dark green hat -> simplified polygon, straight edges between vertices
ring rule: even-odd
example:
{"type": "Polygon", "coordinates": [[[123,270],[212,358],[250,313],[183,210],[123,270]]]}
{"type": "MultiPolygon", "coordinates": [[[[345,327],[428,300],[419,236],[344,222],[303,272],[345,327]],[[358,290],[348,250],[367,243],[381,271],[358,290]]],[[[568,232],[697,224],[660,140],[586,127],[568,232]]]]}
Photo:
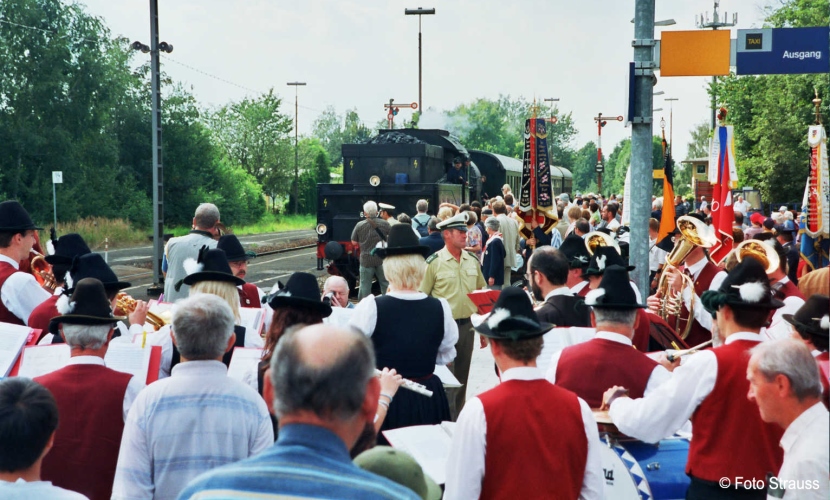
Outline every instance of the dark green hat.
{"type": "MultiPolygon", "coordinates": [[[[630,284],[629,276],[627,270],[623,267],[619,265],[611,265],[604,270],[599,286],[596,289],[589,291],[585,298],[585,304],[596,308],[619,309],[631,309],[644,308],[647,307],[637,302],[635,293],[630,284]]],[[[597,249],[604,248],[608,247],[600,247],[597,249]]]]}
{"type": "Polygon", "coordinates": [[[783,307],[784,303],[772,297],[770,285],[764,266],[757,260],[753,258],[746,258],[730,271],[717,291],[709,290],[704,292],[701,297],[701,301],[705,309],[713,314],[724,305],[765,310],[777,309],[783,307]]]}
{"type": "Polygon", "coordinates": [[[554,327],[553,324],[541,322],[533,309],[530,299],[525,291],[516,287],[506,287],[501,292],[488,318],[474,330],[487,337],[499,340],[521,340],[533,338],[543,335],[554,327]]]}

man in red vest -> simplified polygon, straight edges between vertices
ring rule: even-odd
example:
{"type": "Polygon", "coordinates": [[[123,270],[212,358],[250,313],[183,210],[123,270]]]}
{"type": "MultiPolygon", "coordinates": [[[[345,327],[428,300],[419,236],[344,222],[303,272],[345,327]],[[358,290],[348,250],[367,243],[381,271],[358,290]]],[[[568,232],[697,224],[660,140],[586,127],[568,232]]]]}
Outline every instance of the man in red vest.
{"type": "Polygon", "coordinates": [[[42,476],[56,485],[85,495],[92,499],[110,499],[118,454],[125,420],[132,402],[144,385],[143,381],[129,374],[106,368],[104,360],[114,329],[115,322],[124,318],[114,316],[103,284],[95,278],[86,278],[77,283],[71,298],[65,295],[58,300],[57,308],[61,315],[54,320],[71,351],[71,358],[66,367],[34,379],[55,395],[62,421],[56,433],[52,451],[43,461],[42,476]]]}
{"type": "MultiPolygon", "coordinates": [[[[224,251],[234,276],[244,280],[247,273],[248,261],[252,258],[256,258],[256,253],[252,251],[245,251],[241,243],[235,235],[230,234],[221,236],[216,247],[224,251]]],[[[263,294],[256,285],[249,283],[245,283],[237,287],[240,297],[240,307],[258,308],[262,307],[260,298],[263,294]]]]}
{"type": "Polygon", "coordinates": [[[603,482],[597,426],[588,405],[571,392],[546,382],[536,366],[536,359],[542,348],[542,336],[553,325],[540,323],[525,292],[515,287],[507,287],[501,293],[488,319],[475,329],[482,335],[489,337],[491,350],[501,374],[501,384],[491,390],[470,399],[459,415],[448,460],[445,499],[474,498],[602,498],[603,482]]]}
{"type": "Polygon", "coordinates": [[[54,294],[35,308],[30,315],[27,324],[30,328],[42,330],[41,337],[47,334],[50,320],[59,315],[56,308],[57,301],[64,291],[66,275],[70,268],[75,257],[90,253],[90,250],[80,235],[76,233],[69,233],[56,240],[53,229],[52,239],[47,243],[48,253],[44,260],[51,265],[56,287],[54,294]]]}
{"type": "Polygon", "coordinates": [[[629,284],[629,277],[625,268],[614,265],[605,270],[600,286],[586,295],[586,304],[592,307],[591,319],[597,331],[595,338],[566,348],[553,355],[546,376],[547,380],[575,393],[594,409],[601,406],[603,393],[608,387],[618,385],[628,388],[631,397],[638,398],[648,394],[671,377],[670,372],[651,358],[634,348],[632,342],[638,317],[638,310],[645,307],[637,303],[634,293],[629,284]]]}
{"type": "Polygon", "coordinates": [[[616,386],[605,392],[604,400],[614,424],[626,435],[648,442],[656,442],[678,430],[691,418],[693,430],[686,470],[691,479],[686,499],[737,498],[766,498],[763,486],[767,473],[777,474],[782,461],[782,452],[778,445],[782,433],[781,428],[763,421],[756,405],[745,398],[750,388],[746,376],[750,350],[762,341],[760,331],[772,309],[781,308],[782,302],[772,298],[764,267],[757,261],[749,257],[733,269],[717,291],[706,291],[701,299],[706,310],[715,315],[717,340],[723,339],[723,345],[690,355],[674,372],[670,380],[639,400],[623,396],[623,388],[616,386]]]}
{"type": "Polygon", "coordinates": [[[43,228],[36,227],[28,213],[16,200],[0,202],[0,321],[25,326],[32,311],[41,303],[49,298],[49,293],[40,286],[32,274],[20,271],[20,262],[29,259],[34,242],[36,231],[43,228]]]}

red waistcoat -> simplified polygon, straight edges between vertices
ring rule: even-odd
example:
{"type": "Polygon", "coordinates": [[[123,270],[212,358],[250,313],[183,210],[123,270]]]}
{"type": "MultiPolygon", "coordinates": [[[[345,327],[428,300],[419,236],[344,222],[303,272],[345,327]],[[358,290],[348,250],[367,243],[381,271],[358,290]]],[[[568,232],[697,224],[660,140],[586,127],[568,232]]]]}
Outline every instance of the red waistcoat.
{"type": "MultiPolygon", "coordinates": [[[[707,260],[707,262],[694,282],[694,291],[699,299],[705,291],[709,290],[711,283],[716,275],[722,270],[707,260]]],[[[688,335],[685,341],[691,347],[695,346],[712,339],[712,335],[711,331],[705,328],[695,319],[694,319],[688,335]]],[[[681,313],[682,317],[686,317],[690,315],[684,303],[681,313]]],[[[669,321],[670,326],[673,323],[669,321]]]]}
{"type": "Polygon", "coordinates": [[[582,486],[587,457],[587,440],[579,402],[574,394],[541,379],[528,381],[510,380],[478,396],[482,403],[487,424],[485,470],[480,499],[513,498],[578,498],[582,486]]]}
{"type": "Polygon", "coordinates": [[[584,298],[591,290],[590,285],[586,284],[583,288],[578,291],[575,295],[579,297],[583,297],[584,298]]]}
{"type": "Polygon", "coordinates": [[[714,388],[695,411],[691,419],[693,431],[686,469],[687,474],[703,480],[715,482],[724,477],[764,480],[768,472],[777,474],[783,460],[783,451],[778,444],[784,432],[778,425],[763,422],[757,404],[747,398],[749,383],[746,376],[750,355],[748,351],[760,343],[753,341],[739,340],[712,350],[717,359],[717,377],[714,388]]]}
{"type": "Polygon", "coordinates": [[[52,450],[44,458],[42,466],[42,478],[60,487],[81,493],[92,499],[110,499],[123,428],[123,398],[132,375],[116,371],[103,366],[87,364],[83,365],[70,365],[49,374],[33,379],[48,389],[57,401],[60,419],[52,450]]]}
{"type": "Polygon", "coordinates": [[[28,325],[30,328],[43,330],[42,331],[41,335],[45,335],[48,331],[49,324],[51,319],[60,315],[56,307],[57,300],[59,299],[60,295],[53,295],[39,305],[33,310],[28,319],[28,325]]]}
{"type": "Polygon", "coordinates": [[[658,363],[630,346],[621,343],[599,338],[565,348],[561,353],[556,370],[556,385],[572,391],[584,400],[592,409],[601,407],[603,393],[612,386],[619,385],[629,389],[630,398],[639,398],[643,397],[649,378],[658,363]]]}
{"type": "MultiPolygon", "coordinates": [[[[4,322],[19,325],[26,325],[23,321],[8,310],[0,299],[0,322],[4,322]]],[[[2,288],[8,278],[13,274],[19,271],[12,265],[4,261],[0,262],[0,290],[2,288]]]]}
{"type": "Polygon", "coordinates": [[[243,284],[241,289],[237,288],[240,296],[240,303],[241,307],[245,307],[260,308],[261,306],[258,288],[255,285],[248,283],[243,284]]]}

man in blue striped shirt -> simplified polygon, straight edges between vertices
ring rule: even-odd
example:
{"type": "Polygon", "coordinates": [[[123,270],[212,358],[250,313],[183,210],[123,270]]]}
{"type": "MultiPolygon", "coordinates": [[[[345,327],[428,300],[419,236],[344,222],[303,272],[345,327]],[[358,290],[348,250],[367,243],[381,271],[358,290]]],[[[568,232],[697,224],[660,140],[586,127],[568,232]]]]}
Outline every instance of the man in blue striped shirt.
{"type": "Polygon", "coordinates": [[[171,377],[153,383],[140,392],[130,410],[124,428],[113,487],[112,500],[154,499],[175,499],[192,478],[211,469],[255,455],[274,443],[273,428],[265,402],[255,390],[243,383],[228,377],[221,356],[234,346],[234,316],[226,300],[210,294],[197,294],[179,302],[173,317],[173,337],[181,355],[181,362],[173,368],[171,377]]]}
{"type": "Polygon", "coordinates": [[[399,499],[419,499],[414,492],[389,480],[359,468],[352,463],[349,452],[367,426],[373,425],[380,393],[379,381],[374,375],[375,361],[372,346],[367,337],[347,330],[321,324],[284,334],[277,346],[271,362],[271,376],[275,393],[274,406],[280,422],[279,439],[272,447],[257,456],[207,472],[189,483],[178,499],[276,498],[399,499]]]}

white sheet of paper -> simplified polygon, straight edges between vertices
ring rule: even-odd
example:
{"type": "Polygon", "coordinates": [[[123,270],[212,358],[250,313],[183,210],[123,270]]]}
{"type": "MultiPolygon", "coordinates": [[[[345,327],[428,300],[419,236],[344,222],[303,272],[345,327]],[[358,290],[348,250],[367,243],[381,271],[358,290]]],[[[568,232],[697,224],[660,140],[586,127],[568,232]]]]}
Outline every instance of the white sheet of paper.
{"type": "Polygon", "coordinates": [[[245,327],[248,332],[254,330],[260,333],[259,330],[261,328],[263,311],[261,308],[240,307],[241,326],[245,327]]]}
{"type": "Polygon", "coordinates": [[[31,346],[27,347],[23,350],[21,363],[18,376],[32,378],[47,374],[59,369],[65,366],[71,356],[70,349],[68,345],[62,343],[42,346],[31,346]]]}
{"type": "Polygon", "coordinates": [[[349,323],[354,313],[355,309],[351,309],[339,307],[332,307],[332,314],[328,317],[323,319],[325,323],[329,323],[335,326],[343,328],[350,328],[349,323]]]}
{"type": "Polygon", "coordinates": [[[31,330],[28,326],[16,325],[8,323],[0,323],[0,377],[8,376],[27,340],[31,330]]]}
{"type": "Polygon", "coordinates": [[[461,383],[447,367],[443,365],[437,365],[436,363],[434,374],[441,380],[444,387],[461,387],[461,383]]]}
{"type": "Polygon", "coordinates": [[[146,381],[150,361],[151,349],[142,349],[140,345],[124,342],[111,342],[105,356],[105,363],[107,367],[118,371],[132,374],[140,380],[146,381]]]}
{"type": "Polygon", "coordinates": [[[580,327],[563,327],[559,328],[555,328],[543,335],[544,343],[541,354],[537,358],[537,366],[543,374],[547,371],[549,365],[553,354],[560,351],[566,347],[587,341],[593,338],[596,332],[594,328],[580,327]]]}
{"type": "Polygon", "coordinates": [[[259,363],[262,357],[263,349],[257,348],[246,348],[236,347],[233,352],[227,373],[228,377],[241,381],[257,390],[258,381],[257,372],[259,363]]]}
{"type": "Polygon", "coordinates": [[[425,425],[421,426],[414,426],[384,431],[383,434],[392,446],[405,451],[411,455],[421,466],[424,472],[432,478],[437,484],[444,484],[446,480],[446,468],[452,439],[442,425],[425,425]]]}

